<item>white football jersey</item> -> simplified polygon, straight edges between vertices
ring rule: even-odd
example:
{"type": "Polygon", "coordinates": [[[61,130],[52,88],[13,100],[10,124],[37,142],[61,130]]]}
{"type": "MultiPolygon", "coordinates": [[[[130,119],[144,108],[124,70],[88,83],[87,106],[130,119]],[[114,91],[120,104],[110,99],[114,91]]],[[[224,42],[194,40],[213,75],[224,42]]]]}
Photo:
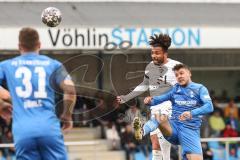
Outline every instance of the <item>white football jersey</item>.
{"type": "Polygon", "coordinates": [[[180,64],[180,62],[168,58],[168,62],[166,64],[162,65],[155,65],[153,62],[153,61],[148,64],[145,70],[145,78],[148,79],[150,95],[153,96],[157,96],[162,94],[170,90],[174,84],[175,85],[177,83],[175,75],[173,69],[172,71],[173,67],[177,64],[180,64]]]}

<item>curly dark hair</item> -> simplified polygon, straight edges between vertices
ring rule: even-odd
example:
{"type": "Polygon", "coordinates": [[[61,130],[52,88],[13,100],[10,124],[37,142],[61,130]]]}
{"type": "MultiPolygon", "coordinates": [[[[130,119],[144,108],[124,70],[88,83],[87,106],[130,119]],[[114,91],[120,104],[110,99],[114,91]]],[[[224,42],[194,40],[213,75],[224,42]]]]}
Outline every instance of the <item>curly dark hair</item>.
{"type": "Polygon", "coordinates": [[[160,33],[159,35],[155,34],[152,36],[150,36],[150,39],[149,44],[153,47],[161,47],[166,51],[167,51],[171,44],[171,39],[169,35],[168,34],[164,34],[160,33]]]}

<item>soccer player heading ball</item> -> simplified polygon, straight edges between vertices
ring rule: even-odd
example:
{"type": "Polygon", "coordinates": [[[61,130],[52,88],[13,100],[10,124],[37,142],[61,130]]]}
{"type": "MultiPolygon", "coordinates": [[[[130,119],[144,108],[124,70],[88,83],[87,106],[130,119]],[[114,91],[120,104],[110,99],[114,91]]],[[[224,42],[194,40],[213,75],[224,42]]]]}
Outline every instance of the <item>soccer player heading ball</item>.
{"type": "MultiPolygon", "coordinates": [[[[152,61],[146,66],[144,78],[142,83],[137,86],[133,91],[126,95],[118,96],[116,100],[120,103],[124,103],[137,96],[145,92],[145,91],[149,91],[150,95],[153,96],[161,95],[165,93],[171,89],[173,85],[177,83],[174,73],[172,69],[177,64],[181,64],[178,61],[168,58],[168,49],[171,45],[171,38],[166,34],[155,35],[150,37],[149,43],[151,47],[151,53],[152,61]]],[[[153,160],[170,160],[170,153],[171,145],[162,135],[162,134],[158,128],[150,133],[152,145],[153,160]]],[[[162,103],[151,107],[151,116],[154,117],[154,114],[160,112],[166,116],[170,116],[172,111],[171,110],[172,106],[170,101],[166,101],[162,103]]]]}

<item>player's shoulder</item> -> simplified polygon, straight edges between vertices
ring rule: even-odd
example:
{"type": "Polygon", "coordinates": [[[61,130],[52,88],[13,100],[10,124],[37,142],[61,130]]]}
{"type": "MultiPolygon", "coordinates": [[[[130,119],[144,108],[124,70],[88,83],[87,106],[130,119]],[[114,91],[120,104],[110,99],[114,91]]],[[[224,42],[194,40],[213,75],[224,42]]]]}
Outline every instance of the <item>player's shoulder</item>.
{"type": "Polygon", "coordinates": [[[154,65],[153,61],[151,61],[151,62],[147,64],[146,69],[153,67],[154,65]]]}
{"type": "Polygon", "coordinates": [[[10,59],[6,60],[0,62],[0,66],[2,66],[10,62],[10,59]]]}
{"type": "Polygon", "coordinates": [[[5,66],[11,64],[14,60],[18,59],[19,56],[15,57],[1,61],[0,64],[0,66],[5,66]]]}
{"type": "Polygon", "coordinates": [[[191,88],[196,89],[206,88],[203,84],[194,82],[191,82],[190,85],[191,88]]]}
{"type": "Polygon", "coordinates": [[[151,71],[154,66],[154,64],[152,60],[150,63],[149,62],[145,68],[145,74],[146,76],[149,72],[150,71],[151,71]]]}
{"type": "Polygon", "coordinates": [[[173,67],[178,64],[180,64],[182,63],[176,60],[174,60],[170,58],[168,58],[168,63],[166,64],[172,67],[173,67]]]}
{"type": "Polygon", "coordinates": [[[52,58],[45,55],[38,55],[38,58],[44,60],[54,61],[55,59],[52,58]]]}
{"type": "Polygon", "coordinates": [[[52,65],[55,65],[60,66],[62,63],[61,62],[57,60],[52,58],[45,55],[39,55],[39,57],[40,59],[50,61],[51,66],[52,65]]]}

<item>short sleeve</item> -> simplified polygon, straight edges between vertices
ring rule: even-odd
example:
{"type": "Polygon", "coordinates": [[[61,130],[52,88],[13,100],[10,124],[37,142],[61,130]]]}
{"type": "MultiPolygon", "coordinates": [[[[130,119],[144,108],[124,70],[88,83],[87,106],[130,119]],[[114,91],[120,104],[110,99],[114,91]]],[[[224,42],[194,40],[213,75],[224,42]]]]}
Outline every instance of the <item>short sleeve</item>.
{"type": "Polygon", "coordinates": [[[58,85],[63,81],[68,79],[72,79],[71,78],[66,69],[62,64],[56,71],[56,75],[55,78],[56,82],[58,85]]]}
{"type": "Polygon", "coordinates": [[[54,87],[60,86],[61,82],[68,79],[70,80],[71,78],[63,64],[57,61],[55,61],[55,68],[50,78],[50,82],[52,86],[56,86],[54,87]]]}
{"type": "Polygon", "coordinates": [[[200,98],[203,103],[210,101],[211,101],[211,99],[208,91],[206,87],[204,86],[203,85],[200,89],[200,98]]]}

